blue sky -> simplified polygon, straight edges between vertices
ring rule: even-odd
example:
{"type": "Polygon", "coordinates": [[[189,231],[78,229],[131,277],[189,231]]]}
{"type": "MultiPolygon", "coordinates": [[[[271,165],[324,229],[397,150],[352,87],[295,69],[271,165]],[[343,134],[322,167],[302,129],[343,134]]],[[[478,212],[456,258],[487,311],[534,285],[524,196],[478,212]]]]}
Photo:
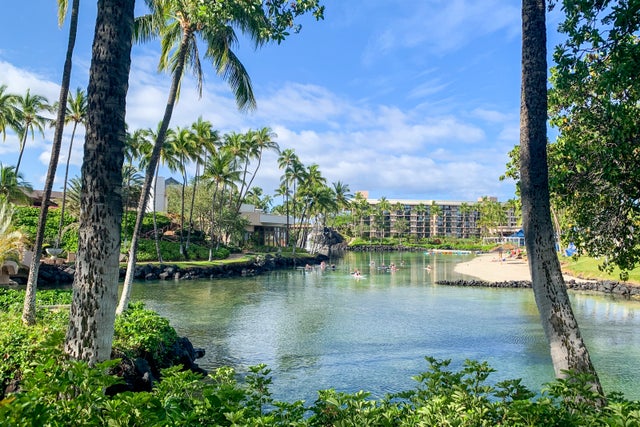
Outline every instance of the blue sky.
{"type": "MultiPolygon", "coordinates": [[[[306,166],[316,163],[329,183],[339,181],[348,184],[352,192],[368,189],[370,197],[397,199],[474,200],[489,195],[504,201],[514,197],[515,184],[511,181],[501,182],[497,178],[504,173],[507,154],[519,141],[520,46],[520,0],[325,0],[325,20],[302,19],[303,30],[279,45],[268,45],[256,51],[242,40],[237,52],[252,78],[259,109],[249,113],[238,113],[230,90],[207,63],[203,98],[199,99],[191,77],[184,81],[181,96],[170,126],[188,126],[201,115],[223,133],[270,126],[281,149],[293,148],[306,166]]],[[[4,17],[0,30],[0,84],[7,84],[11,93],[24,94],[27,89],[57,101],[69,28],[57,26],[56,0],[32,0],[28,2],[9,2],[3,7],[4,17]]],[[[157,73],[158,42],[134,46],[127,109],[128,129],[156,127],[162,116],[171,76],[157,73]]],[[[72,87],[86,88],[97,2],[82,1],[77,45],[74,57],[72,87]]],[[[34,188],[42,188],[48,165],[53,132],[49,129],[44,137],[28,139],[21,171],[34,188]]],[[[254,184],[273,194],[283,172],[277,168],[276,155],[267,155],[254,184]]],[[[17,163],[18,139],[11,133],[0,146],[0,160],[4,165],[17,163]]],[[[54,190],[61,190],[71,127],[67,126],[54,190]]],[[[70,176],[78,175],[82,159],[81,130],[71,158],[70,176]]],[[[554,32],[560,14],[554,11],[548,18],[550,52],[559,39],[554,32]]]]}

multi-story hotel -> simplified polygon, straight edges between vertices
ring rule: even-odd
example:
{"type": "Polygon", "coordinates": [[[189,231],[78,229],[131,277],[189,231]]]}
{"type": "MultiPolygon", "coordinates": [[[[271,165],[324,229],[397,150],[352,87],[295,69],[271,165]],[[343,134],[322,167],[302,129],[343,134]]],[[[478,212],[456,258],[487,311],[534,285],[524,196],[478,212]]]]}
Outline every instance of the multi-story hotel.
{"type": "MultiPolygon", "coordinates": [[[[375,238],[397,236],[401,234],[408,237],[426,238],[435,237],[474,238],[490,236],[506,236],[520,229],[519,220],[513,208],[500,204],[504,213],[501,223],[492,225],[490,229],[486,229],[487,221],[481,221],[482,215],[479,203],[483,203],[483,197],[476,201],[449,201],[427,200],[384,199],[387,209],[376,212],[376,207],[381,203],[381,199],[369,199],[366,192],[359,192],[373,209],[368,215],[362,218],[363,228],[370,237],[375,238]]],[[[497,203],[497,198],[492,197],[484,200],[497,203]]]]}

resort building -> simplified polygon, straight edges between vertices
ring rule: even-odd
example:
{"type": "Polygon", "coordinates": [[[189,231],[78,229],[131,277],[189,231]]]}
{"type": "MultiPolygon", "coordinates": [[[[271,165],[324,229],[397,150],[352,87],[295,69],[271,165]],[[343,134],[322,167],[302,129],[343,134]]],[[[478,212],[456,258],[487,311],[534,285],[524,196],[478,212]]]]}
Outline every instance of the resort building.
{"type": "Polygon", "coordinates": [[[361,225],[366,235],[371,238],[378,238],[403,236],[417,238],[451,237],[458,238],[475,238],[491,236],[506,236],[520,230],[519,219],[514,209],[503,204],[498,203],[497,198],[481,198],[476,201],[448,201],[426,200],[388,199],[369,199],[367,192],[358,192],[364,196],[370,208],[368,215],[362,216],[361,225]],[[483,222],[482,204],[487,202],[501,208],[502,213],[495,216],[501,220],[489,221],[486,217],[483,222]],[[385,206],[384,210],[379,207],[383,202],[385,206]]]}

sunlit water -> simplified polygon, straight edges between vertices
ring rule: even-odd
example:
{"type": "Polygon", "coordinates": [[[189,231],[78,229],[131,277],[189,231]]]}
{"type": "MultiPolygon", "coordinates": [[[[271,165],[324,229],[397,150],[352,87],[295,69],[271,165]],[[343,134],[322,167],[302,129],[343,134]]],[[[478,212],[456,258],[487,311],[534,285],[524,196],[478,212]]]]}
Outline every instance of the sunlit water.
{"type": "MultiPolygon", "coordinates": [[[[455,263],[468,260],[469,256],[440,255],[428,257],[421,253],[363,254],[347,253],[344,258],[334,260],[337,269],[292,270],[278,271],[256,277],[212,280],[135,283],[132,296],[169,319],[180,335],[188,336],[195,346],[206,348],[206,356],[197,362],[206,369],[232,365],[241,373],[249,366],[264,363],[272,370],[274,398],[290,401],[303,399],[310,403],[317,397],[317,390],[329,388],[350,392],[365,390],[377,396],[412,388],[415,384],[411,377],[427,369],[426,356],[452,360],[453,369],[461,367],[465,359],[487,361],[497,371],[489,379],[494,382],[520,377],[530,389],[537,392],[554,377],[551,361],[531,290],[451,287],[433,284],[436,280],[466,278],[452,271],[455,263]],[[377,269],[383,263],[405,264],[393,273],[377,269]],[[358,267],[365,276],[356,280],[348,273],[358,267]]],[[[627,398],[640,399],[640,303],[602,296],[571,293],[574,311],[606,391],[623,391],[627,398]]]]}

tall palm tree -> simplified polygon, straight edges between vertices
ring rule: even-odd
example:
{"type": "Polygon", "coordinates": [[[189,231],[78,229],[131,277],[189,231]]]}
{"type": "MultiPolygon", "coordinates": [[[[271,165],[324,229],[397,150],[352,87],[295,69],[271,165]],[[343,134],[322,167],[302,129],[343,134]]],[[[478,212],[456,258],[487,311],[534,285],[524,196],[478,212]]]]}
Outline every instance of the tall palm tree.
{"type": "Polygon", "coordinates": [[[132,42],[133,38],[134,0],[99,0],[93,45],[93,55],[89,74],[87,122],[82,173],[81,211],[73,295],[64,349],[72,357],[92,364],[109,359],[111,355],[118,289],[122,207],[121,188],[126,134],[125,111],[132,42]]]}
{"type": "Polygon", "coordinates": [[[3,136],[3,142],[6,138],[6,133],[7,127],[17,130],[19,128],[17,104],[19,96],[6,92],[8,86],[4,84],[0,86],[0,132],[3,136]]]}
{"type": "Polygon", "coordinates": [[[290,226],[289,222],[290,218],[290,208],[289,197],[290,195],[289,186],[291,182],[291,173],[294,163],[299,163],[299,160],[293,149],[286,149],[281,152],[278,161],[278,166],[280,169],[284,169],[284,173],[281,179],[281,183],[284,184],[285,207],[286,213],[286,227],[285,246],[289,246],[290,230],[290,226]]]}
{"type": "Polygon", "coordinates": [[[214,244],[216,241],[215,237],[216,221],[216,213],[218,213],[218,218],[222,218],[222,207],[224,202],[225,190],[235,187],[240,178],[241,172],[236,166],[235,155],[223,149],[215,153],[209,161],[203,173],[202,178],[209,183],[209,187],[213,187],[213,192],[211,204],[210,221],[210,240],[209,261],[213,261],[214,244]],[[218,198],[218,192],[222,193],[218,198]]]}
{"type": "Polygon", "coordinates": [[[193,181],[193,188],[189,211],[188,230],[185,249],[188,250],[192,231],[193,215],[197,186],[200,176],[200,166],[206,164],[206,159],[215,153],[220,143],[220,139],[218,131],[214,130],[212,124],[208,121],[203,120],[201,116],[191,126],[196,145],[200,150],[193,153],[193,160],[196,164],[195,175],[193,181]]]}
{"type": "Polygon", "coordinates": [[[203,77],[198,46],[198,37],[205,42],[205,56],[213,61],[217,72],[229,83],[235,95],[237,104],[240,109],[255,109],[255,100],[250,80],[245,68],[232,50],[232,46],[237,42],[233,25],[237,24],[246,36],[258,43],[263,40],[259,32],[259,26],[240,15],[226,22],[221,20],[213,5],[209,6],[199,4],[196,8],[194,0],[146,0],[150,13],[137,18],[135,22],[134,36],[137,42],[144,42],[157,37],[161,38],[161,56],[158,69],[170,71],[172,75],[172,82],[165,110],[150,157],[139,203],[132,239],[122,295],[117,308],[117,313],[122,313],[128,304],[136,259],[138,237],[151,187],[151,178],[157,167],[164,142],[178,94],[185,68],[192,67],[201,94],[203,77]],[[202,8],[208,8],[204,14],[202,8]]]}
{"type": "Polygon", "coordinates": [[[29,203],[31,200],[29,196],[33,190],[30,184],[24,180],[22,174],[16,174],[14,166],[4,166],[0,162],[0,196],[4,199],[12,203],[29,203]]]}
{"type": "Polygon", "coordinates": [[[197,148],[193,132],[190,128],[182,128],[178,127],[171,137],[167,141],[172,147],[173,153],[178,163],[177,168],[182,177],[181,190],[181,212],[180,216],[181,220],[180,233],[180,255],[186,259],[187,255],[184,243],[184,231],[185,203],[185,191],[188,179],[187,174],[187,160],[193,158],[197,148]]]}
{"type": "Polygon", "coordinates": [[[522,0],[522,71],[520,141],[520,183],[524,233],[535,298],[545,334],[550,344],[550,350],[556,376],[565,377],[568,370],[592,375],[591,386],[602,397],[602,389],[572,310],[554,244],[553,226],[551,221],[547,156],[547,115],[546,8],[545,0],[522,0]]]}
{"type": "Polygon", "coordinates": [[[240,206],[245,197],[247,192],[251,187],[260,167],[263,155],[266,150],[272,150],[279,153],[279,144],[272,139],[278,136],[267,126],[257,130],[250,130],[245,136],[244,142],[246,147],[245,156],[245,164],[243,180],[241,186],[238,202],[236,209],[236,213],[240,211],[240,206]],[[245,183],[246,174],[249,163],[254,160],[258,161],[249,181],[245,183]]]}
{"type": "MultiPolygon", "coordinates": [[[[160,151],[159,160],[153,172],[152,182],[154,187],[154,194],[157,194],[157,189],[160,165],[163,164],[167,166],[170,171],[179,171],[180,165],[176,151],[176,146],[174,142],[175,131],[169,128],[166,132],[166,137],[160,151]]],[[[152,204],[152,211],[154,234],[154,239],[158,260],[161,264],[163,261],[159,243],[159,235],[157,225],[157,220],[156,199],[152,204]]],[[[149,173],[148,165],[151,161],[152,152],[155,148],[150,144],[146,144],[142,146],[142,159],[141,163],[146,166],[147,173],[149,173]]],[[[157,133],[154,134],[150,128],[148,131],[152,139],[157,139],[157,133]]],[[[138,233],[134,231],[132,238],[132,246],[133,244],[133,239],[138,233]]],[[[145,175],[145,183],[147,178],[145,175]]],[[[157,128],[160,129],[161,125],[157,128]]]]}
{"type": "Polygon", "coordinates": [[[18,111],[20,146],[19,155],[16,166],[16,172],[18,174],[25,147],[27,138],[29,134],[34,138],[36,130],[44,136],[44,129],[50,121],[50,119],[42,115],[42,112],[50,110],[50,106],[46,97],[39,95],[32,95],[28,88],[26,94],[18,97],[17,107],[18,111]]]}
{"type": "MultiPolygon", "coordinates": [[[[69,30],[69,34],[56,117],[54,134],[49,165],[45,182],[34,248],[34,255],[29,269],[22,318],[24,323],[32,325],[35,321],[35,309],[37,280],[39,272],[40,261],[48,211],[48,205],[54,181],[62,143],[62,139],[71,75],[73,50],[75,46],[79,7],[79,0],[73,0],[72,4],[69,30]]],[[[58,0],[58,22],[61,27],[67,13],[68,0],[58,0]]],[[[16,169],[17,173],[21,160],[29,125],[24,119],[24,138],[21,147],[20,155],[16,169]]],[[[44,122],[37,113],[36,105],[33,105],[33,119],[35,123],[44,122]]],[[[23,105],[22,116],[26,113],[23,105]]],[[[41,102],[46,101],[42,98],[41,102]]],[[[31,104],[40,104],[34,102],[31,104]]],[[[47,107],[43,104],[43,108],[47,107]]]]}
{"type": "MultiPolygon", "coordinates": [[[[129,222],[129,212],[131,203],[131,199],[134,194],[138,194],[139,199],[139,192],[135,192],[131,191],[132,180],[140,169],[144,161],[143,154],[151,151],[152,142],[151,139],[153,135],[150,129],[137,129],[132,133],[127,132],[125,147],[125,158],[127,162],[123,169],[123,173],[125,177],[123,194],[124,193],[125,199],[123,205],[123,213],[125,217],[124,222],[124,239],[126,242],[128,238],[129,222]],[[137,161],[137,166],[134,166],[134,161],[137,161]]],[[[142,183],[138,183],[141,188],[142,183]]]]}
{"type": "Polygon", "coordinates": [[[61,205],[59,227],[55,247],[59,248],[63,228],[66,203],[66,196],[68,176],[70,161],[74,139],[78,124],[83,124],[86,118],[87,108],[87,99],[85,93],[82,89],[78,88],[77,87],[75,96],[73,95],[69,96],[66,109],[65,123],[73,122],[73,126],[66,163],[63,190],[62,204],[61,205]]]}

